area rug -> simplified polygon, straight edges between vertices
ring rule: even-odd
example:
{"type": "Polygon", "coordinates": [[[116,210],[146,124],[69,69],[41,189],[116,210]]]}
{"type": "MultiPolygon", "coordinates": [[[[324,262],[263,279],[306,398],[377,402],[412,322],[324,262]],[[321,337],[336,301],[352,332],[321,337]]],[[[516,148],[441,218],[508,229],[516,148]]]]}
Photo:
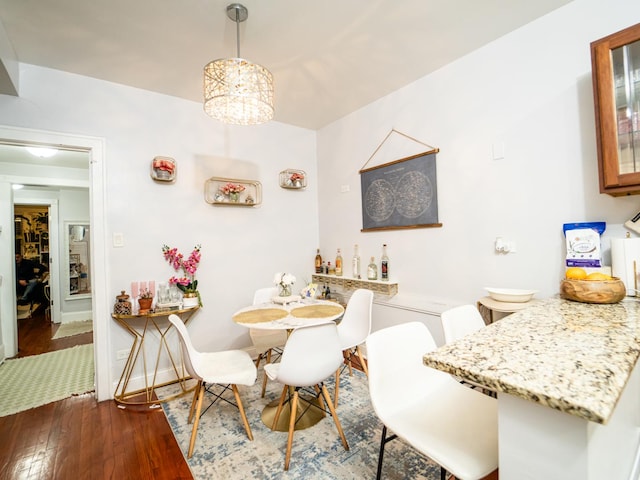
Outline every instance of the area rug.
{"type": "Polygon", "coordinates": [[[94,367],[93,344],[88,344],[48,353],[10,360],[6,360],[0,367],[0,417],[9,415],[60,400],[71,396],[89,392],[94,390],[94,367]]]}
{"type": "Polygon", "coordinates": [[[92,320],[88,320],[84,321],[78,321],[66,323],[62,323],[56,331],[52,339],[57,339],[72,336],[89,332],[92,332],[93,322],[92,320]]]}
{"type": "Polygon", "coordinates": [[[40,305],[39,303],[34,303],[32,308],[30,305],[18,305],[17,310],[17,319],[23,319],[30,318],[32,312],[36,310],[40,305]]]}
{"type": "MultiPolygon", "coordinates": [[[[369,398],[366,376],[358,371],[350,378],[348,373],[341,376],[338,415],[350,447],[348,452],[343,447],[332,419],[329,415],[312,427],[295,432],[289,472],[283,470],[288,433],[272,431],[261,422],[261,412],[264,406],[279,397],[281,385],[270,381],[265,399],[260,397],[263,370],[259,369],[258,379],[252,388],[239,387],[241,396],[254,437],[253,441],[248,440],[237,409],[223,402],[217,403],[201,417],[194,453],[191,459],[186,459],[192,425],[186,423],[192,395],[190,394],[162,404],[166,416],[195,479],[223,478],[227,480],[244,479],[340,479],[374,479],[376,474],[382,425],[373,411],[369,398]]],[[[440,480],[440,467],[412,449],[409,445],[398,439],[386,444],[382,477],[386,480],[440,480]]],[[[164,398],[177,391],[174,385],[161,390],[158,395],[164,398]]],[[[327,385],[332,397],[334,385],[330,380],[327,385]]]]}

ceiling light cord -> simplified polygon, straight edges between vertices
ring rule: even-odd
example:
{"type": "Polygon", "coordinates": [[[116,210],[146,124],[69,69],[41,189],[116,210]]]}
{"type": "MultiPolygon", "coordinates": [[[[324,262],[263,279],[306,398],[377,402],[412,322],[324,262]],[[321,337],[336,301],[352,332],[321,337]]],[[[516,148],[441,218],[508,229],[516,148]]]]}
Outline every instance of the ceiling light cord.
{"type": "Polygon", "coordinates": [[[240,19],[239,10],[237,7],[235,10],[236,36],[237,52],[237,58],[241,58],[240,53],[240,19]]]}

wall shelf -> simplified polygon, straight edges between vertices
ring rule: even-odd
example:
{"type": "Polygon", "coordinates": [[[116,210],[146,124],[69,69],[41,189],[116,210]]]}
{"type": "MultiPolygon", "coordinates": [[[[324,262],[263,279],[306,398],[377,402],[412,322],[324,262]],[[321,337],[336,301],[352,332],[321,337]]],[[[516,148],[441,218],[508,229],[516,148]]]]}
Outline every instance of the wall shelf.
{"type": "Polygon", "coordinates": [[[262,200],[262,192],[261,183],[258,181],[216,177],[212,177],[205,181],[205,201],[210,204],[224,206],[238,206],[251,207],[259,205],[262,200]],[[235,190],[242,189],[238,193],[228,193],[228,186],[235,190]]]}
{"type": "Polygon", "coordinates": [[[398,283],[391,281],[356,279],[348,277],[322,274],[312,274],[312,282],[320,284],[327,284],[331,287],[339,287],[348,290],[355,290],[360,288],[367,289],[382,295],[392,296],[398,293],[398,283]]]}

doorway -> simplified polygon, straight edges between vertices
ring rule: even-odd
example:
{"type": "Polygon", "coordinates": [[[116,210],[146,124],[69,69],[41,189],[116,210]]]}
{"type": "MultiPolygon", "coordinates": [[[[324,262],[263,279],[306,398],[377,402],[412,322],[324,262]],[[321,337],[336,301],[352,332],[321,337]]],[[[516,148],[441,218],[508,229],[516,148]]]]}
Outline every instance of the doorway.
{"type": "MultiPolygon", "coordinates": [[[[47,313],[46,317],[52,321],[50,295],[52,279],[50,275],[50,237],[51,231],[49,223],[50,214],[50,205],[41,203],[32,205],[14,203],[14,235],[15,243],[17,290],[17,312],[18,322],[32,316],[35,311],[40,309],[47,313]]],[[[25,347],[19,335],[18,344],[19,351],[25,347]]]]}
{"type": "MultiPolygon", "coordinates": [[[[90,200],[90,223],[92,227],[91,244],[91,258],[93,275],[92,284],[92,304],[91,308],[94,326],[94,337],[96,392],[98,401],[111,398],[112,375],[108,345],[109,330],[106,279],[105,209],[104,192],[105,187],[104,140],[99,138],[0,126],[0,145],[43,146],[70,151],[83,152],[88,156],[90,173],[86,180],[74,178],[62,178],[42,175],[44,169],[32,168],[29,173],[25,170],[14,170],[2,176],[0,184],[0,225],[10,225],[13,221],[13,199],[12,184],[26,184],[40,186],[59,186],[88,188],[90,200]]],[[[0,358],[9,358],[17,355],[17,336],[14,288],[1,288],[0,293],[0,319],[2,335],[0,358]]],[[[7,279],[13,279],[14,258],[0,258],[0,275],[7,279]]],[[[15,250],[14,239],[7,235],[0,235],[0,248],[9,252],[15,250]]]]}

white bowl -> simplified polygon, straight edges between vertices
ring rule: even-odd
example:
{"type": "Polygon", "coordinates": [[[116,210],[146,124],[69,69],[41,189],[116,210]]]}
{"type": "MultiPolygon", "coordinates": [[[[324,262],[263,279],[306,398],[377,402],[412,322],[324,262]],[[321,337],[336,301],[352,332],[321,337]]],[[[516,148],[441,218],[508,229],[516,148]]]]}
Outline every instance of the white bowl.
{"type": "Polygon", "coordinates": [[[537,291],[538,290],[513,289],[484,287],[488,291],[490,297],[497,301],[503,302],[520,303],[524,303],[530,301],[537,291]]]}

